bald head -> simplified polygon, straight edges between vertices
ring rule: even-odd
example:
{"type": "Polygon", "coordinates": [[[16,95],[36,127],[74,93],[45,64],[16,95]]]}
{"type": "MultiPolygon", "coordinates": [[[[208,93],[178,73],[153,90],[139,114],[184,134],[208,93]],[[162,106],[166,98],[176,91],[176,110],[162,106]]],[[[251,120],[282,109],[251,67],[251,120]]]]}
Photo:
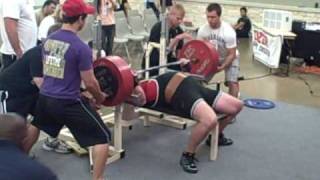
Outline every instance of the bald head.
{"type": "Polygon", "coordinates": [[[27,126],[26,122],[24,118],[14,113],[9,113],[7,114],[0,114],[0,139],[4,139],[13,141],[19,145],[20,145],[23,139],[26,135],[27,126]]]}

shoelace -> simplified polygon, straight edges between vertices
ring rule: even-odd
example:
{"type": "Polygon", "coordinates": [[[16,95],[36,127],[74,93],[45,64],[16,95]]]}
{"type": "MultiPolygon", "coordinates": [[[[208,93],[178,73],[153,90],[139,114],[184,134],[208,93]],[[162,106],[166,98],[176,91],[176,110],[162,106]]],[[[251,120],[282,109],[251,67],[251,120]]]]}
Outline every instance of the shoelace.
{"type": "Polygon", "coordinates": [[[48,140],[48,142],[56,148],[58,147],[66,149],[70,149],[70,148],[67,144],[62,141],[57,139],[52,139],[54,140],[48,140]]]}
{"type": "Polygon", "coordinates": [[[59,146],[66,149],[70,149],[70,146],[69,146],[64,142],[60,140],[59,142],[58,140],[58,146],[59,146]]]}
{"type": "Polygon", "coordinates": [[[188,157],[186,158],[188,162],[191,166],[195,166],[195,162],[199,162],[199,160],[193,155],[189,155],[185,157],[188,157]]]}

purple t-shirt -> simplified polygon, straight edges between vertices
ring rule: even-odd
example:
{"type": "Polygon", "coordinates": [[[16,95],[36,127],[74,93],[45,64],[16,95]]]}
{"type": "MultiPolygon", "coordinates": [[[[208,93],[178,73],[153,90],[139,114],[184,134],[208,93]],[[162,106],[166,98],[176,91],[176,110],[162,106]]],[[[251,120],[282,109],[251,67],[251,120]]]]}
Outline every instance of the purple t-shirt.
{"type": "Polygon", "coordinates": [[[92,52],[88,45],[81,41],[79,37],[74,33],[70,31],[66,30],[59,30],[48,37],[43,46],[43,55],[44,53],[43,61],[44,81],[40,89],[40,93],[47,96],[62,99],[78,99],[80,96],[80,88],[81,80],[80,71],[84,71],[92,69],[92,52]]]}

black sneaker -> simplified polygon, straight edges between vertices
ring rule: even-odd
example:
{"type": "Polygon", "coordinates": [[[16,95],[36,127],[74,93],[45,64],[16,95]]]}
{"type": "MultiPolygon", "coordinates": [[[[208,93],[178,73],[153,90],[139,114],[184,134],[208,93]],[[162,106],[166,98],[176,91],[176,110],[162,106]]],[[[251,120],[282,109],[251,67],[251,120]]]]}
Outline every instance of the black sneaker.
{"type": "MultiPolygon", "coordinates": [[[[229,138],[226,138],[223,133],[219,134],[218,145],[219,146],[228,146],[233,144],[233,140],[229,138]]],[[[206,141],[206,145],[209,146],[211,146],[211,135],[209,135],[206,141]]]]}
{"type": "Polygon", "coordinates": [[[196,167],[195,161],[199,161],[194,157],[195,155],[194,153],[190,153],[184,152],[181,157],[180,162],[180,164],[184,171],[190,173],[194,174],[198,172],[197,165],[196,167]]]}

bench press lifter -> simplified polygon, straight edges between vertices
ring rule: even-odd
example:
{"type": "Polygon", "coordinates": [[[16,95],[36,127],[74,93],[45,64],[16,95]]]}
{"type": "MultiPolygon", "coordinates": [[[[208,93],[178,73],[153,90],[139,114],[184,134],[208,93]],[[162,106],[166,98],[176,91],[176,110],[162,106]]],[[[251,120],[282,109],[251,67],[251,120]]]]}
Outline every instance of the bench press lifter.
{"type": "Polygon", "coordinates": [[[220,146],[225,145],[230,145],[234,142],[230,139],[224,137],[223,132],[224,129],[230,122],[241,110],[243,106],[242,102],[236,98],[226,93],[204,87],[201,82],[192,76],[186,75],[180,72],[168,72],[153,79],[142,81],[135,88],[132,96],[127,99],[127,102],[135,105],[157,110],[170,109],[184,117],[196,120],[197,122],[193,129],[186,149],[183,153],[181,158],[180,163],[184,171],[191,173],[197,173],[198,171],[195,161],[195,151],[199,144],[206,138],[209,133],[217,124],[217,112],[228,115],[219,122],[219,139],[218,143],[220,146]]]}

